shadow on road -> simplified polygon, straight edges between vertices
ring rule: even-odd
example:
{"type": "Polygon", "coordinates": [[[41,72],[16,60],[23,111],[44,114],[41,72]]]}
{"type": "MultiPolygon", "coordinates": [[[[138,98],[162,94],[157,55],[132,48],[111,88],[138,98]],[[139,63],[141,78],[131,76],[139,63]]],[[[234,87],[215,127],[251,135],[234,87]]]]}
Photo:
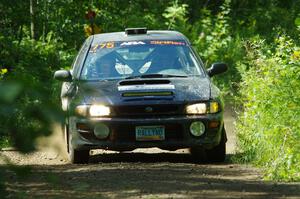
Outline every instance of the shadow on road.
{"type": "MultiPolygon", "coordinates": [[[[115,153],[103,154],[91,155],[90,158],[89,162],[94,164],[97,163],[107,163],[122,162],[126,162],[128,163],[133,162],[154,163],[164,162],[175,163],[203,163],[201,164],[208,163],[201,161],[196,161],[190,154],[186,153],[152,153],[154,154],[149,153],[133,152],[135,153],[130,152],[126,152],[124,153],[115,153]]],[[[231,159],[236,155],[234,154],[227,154],[225,162],[221,164],[228,164],[232,162],[231,159]]]]}
{"type": "Polygon", "coordinates": [[[137,162],[152,163],[163,162],[182,163],[193,163],[193,159],[192,159],[191,155],[187,154],[166,153],[156,153],[152,154],[148,153],[134,153],[128,152],[130,153],[118,153],[104,154],[92,155],[90,158],[90,162],[93,163],[103,163],[124,162],[137,162]]]}

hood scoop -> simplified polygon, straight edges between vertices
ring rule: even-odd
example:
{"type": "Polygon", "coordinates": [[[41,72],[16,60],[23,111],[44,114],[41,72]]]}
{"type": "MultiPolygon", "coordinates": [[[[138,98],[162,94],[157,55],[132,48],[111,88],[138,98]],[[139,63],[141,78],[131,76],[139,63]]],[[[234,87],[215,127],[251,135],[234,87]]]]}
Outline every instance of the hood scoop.
{"type": "Polygon", "coordinates": [[[122,93],[122,96],[125,97],[148,97],[165,96],[173,96],[173,92],[169,91],[156,91],[152,92],[126,92],[122,93]]]}
{"type": "Polygon", "coordinates": [[[146,85],[161,84],[170,84],[170,80],[163,80],[157,79],[155,80],[127,80],[119,82],[120,87],[121,86],[132,85],[146,85]]]}

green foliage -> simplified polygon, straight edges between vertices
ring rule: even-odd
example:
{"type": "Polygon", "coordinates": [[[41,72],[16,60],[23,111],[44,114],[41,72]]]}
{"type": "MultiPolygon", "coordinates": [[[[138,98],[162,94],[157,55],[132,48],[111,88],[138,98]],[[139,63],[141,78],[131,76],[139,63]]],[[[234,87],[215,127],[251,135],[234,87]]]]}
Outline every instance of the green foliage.
{"type": "Polygon", "coordinates": [[[187,36],[190,34],[191,25],[186,22],[188,21],[187,14],[187,10],[188,6],[187,4],[183,4],[179,5],[177,0],[173,2],[173,3],[171,6],[166,8],[164,13],[163,14],[163,15],[167,20],[166,24],[168,28],[168,29],[180,31],[181,32],[187,36]]]}
{"type": "Polygon", "coordinates": [[[11,146],[11,142],[9,137],[7,136],[0,136],[0,149],[3,148],[10,147],[11,146]]]}
{"type": "Polygon", "coordinates": [[[284,35],[280,35],[275,42],[274,51],[265,51],[266,48],[271,49],[262,41],[257,40],[253,42],[249,42],[247,47],[248,55],[251,59],[244,63],[244,68],[250,68],[242,73],[242,81],[240,91],[244,109],[240,114],[237,127],[241,150],[244,152],[243,160],[248,161],[253,161],[258,165],[263,166],[266,171],[266,176],[268,179],[283,180],[300,180],[300,145],[299,141],[300,137],[300,78],[300,48],[295,45],[293,40],[284,35]]]}
{"type": "Polygon", "coordinates": [[[12,140],[14,146],[24,152],[29,152],[35,149],[35,140],[38,136],[45,135],[49,135],[51,131],[51,121],[62,120],[62,115],[59,109],[58,92],[54,93],[52,74],[54,70],[58,69],[61,63],[65,63],[66,55],[60,59],[59,48],[63,46],[61,43],[54,40],[50,40],[46,43],[25,38],[21,42],[11,41],[6,37],[7,42],[1,45],[5,45],[0,56],[8,54],[15,59],[1,59],[7,63],[1,64],[8,67],[7,71],[0,80],[0,115],[2,119],[0,123],[1,128],[0,135],[12,140]]]}
{"type": "Polygon", "coordinates": [[[194,39],[194,45],[202,58],[204,59],[207,69],[213,62],[225,62],[229,65],[229,70],[226,74],[216,77],[214,81],[223,91],[227,98],[231,99],[236,91],[236,86],[240,79],[240,75],[237,70],[236,65],[238,60],[243,60],[244,53],[241,49],[241,39],[237,36],[232,34],[231,20],[230,16],[231,10],[231,0],[226,0],[223,5],[220,6],[220,12],[216,16],[212,14],[212,11],[205,9],[201,10],[202,16],[201,20],[197,21],[193,29],[199,32],[194,39]],[[233,39],[234,35],[236,37],[233,39]]]}
{"type": "Polygon", "coordinates": [[[102,32],[122,31],[126,28],[131,27],[146,27],[150,29],[166,29],[163,16],[161,14],[168,5],[170,1],[160,0],[154,2],[151,0],[138,0],[129,2],[122,0],[113,0],[111,1],[94,1],[94,7],[98,14],[95,20],[102,30],[102,32]]]}
{"type": "Polygon", "coordinates": [[[223,59],[224,53],[225,51],[225,56],[228,46],[232,39],[232,35],[230,33],[230,19],[229,15],[230,11],[230,1],[228,0],[221,6],[221,12],[218,13],[216,17],[212,15],[211,11],[204,9],[202,12],[204,17],[198,24],[200,30],[202,30],[198,38],[195,43],[197,46],[197,48],[203,57],[205,58],[206,62],[211,63],[221,58],[223,59]]]}

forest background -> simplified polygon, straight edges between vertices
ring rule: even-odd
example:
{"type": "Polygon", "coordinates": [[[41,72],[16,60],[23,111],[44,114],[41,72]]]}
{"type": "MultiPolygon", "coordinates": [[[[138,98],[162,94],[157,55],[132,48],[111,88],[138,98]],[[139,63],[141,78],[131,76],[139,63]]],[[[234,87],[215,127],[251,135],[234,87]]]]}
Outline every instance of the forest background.
{"type": "Polygon", "coordinates": [[[300,181],[300,175],[300,39],[300,0],[290,0],[171,0],[70,0],[0,0],[0,141],[0,147],[13,146],[25,153],[35,151],[35,141],[38,136],[51,134],[51,122],[63,120],[59,99],[60,83],[53,80],[53,74],[56,69],[69,69],[79,48],[91,31],[91,23],[95,32],[123,31],[126,27],[146,27],[150,29],[168,29],[180,31],[188,37],[208,68],[214,62],[223,61],[229,65],[229,72],[214,79],[215,83],[221,88],[227,104],[237,111],[237,132],[239,140],[239,155],[235,156],[235,161],[252,163],[263,168],[267,179],[289,181],[300,181]],[[95,11],[95,19],[87,18],[88,11],[95,11]]]}

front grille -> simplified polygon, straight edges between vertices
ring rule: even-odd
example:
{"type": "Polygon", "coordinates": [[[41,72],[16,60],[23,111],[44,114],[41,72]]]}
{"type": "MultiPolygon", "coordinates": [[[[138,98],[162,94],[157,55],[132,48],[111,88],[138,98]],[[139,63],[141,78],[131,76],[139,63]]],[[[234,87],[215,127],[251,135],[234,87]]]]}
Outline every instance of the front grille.
{"type": "MultiPolygon", "coordinates": [[[[110,140],[113,141],[126,141],[133,142],[136,140],[135,135],[135,126],[131,126],[125,125],[127,126],[120,125],[120,126],[111,128],[110,140]]],[[[173,140],[182,140],[183,138],[183,129],[182,125],[178,124],[166,124],[162,126],[166,127],[165,128],[165,139],[166,141],[173,140]]],[[[156,125],[154,124],[153,124],[154,126],[156,125]]]]}
{"type": "Polygon", "coordinates": [[[183,113],[183,109],[182,105],[172,104],[160,104],[158,105],[142,105],[126,106],[122,106],[114,107],[114,110],[118,116],[126,116],[145,115],[160,115],[181,114],[183,113]]]}

